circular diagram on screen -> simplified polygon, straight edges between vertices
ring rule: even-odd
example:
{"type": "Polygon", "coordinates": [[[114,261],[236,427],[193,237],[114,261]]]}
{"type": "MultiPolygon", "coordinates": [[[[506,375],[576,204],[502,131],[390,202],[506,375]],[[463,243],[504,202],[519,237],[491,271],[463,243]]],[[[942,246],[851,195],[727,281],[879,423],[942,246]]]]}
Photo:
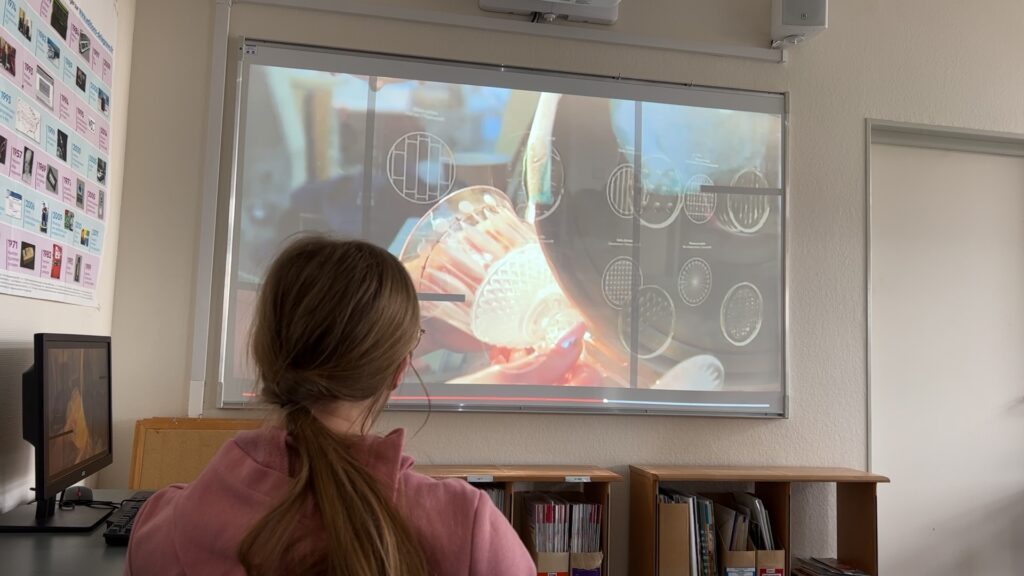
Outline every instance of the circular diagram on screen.
{"type": "Polygon", "coordinates": [[[633,165],[628,163],[618,165],[609,177],[606,188],[606,194],[609,206],[617,216],[624,218],[632,218],[635,212],[634,207],[634,188],[635,170],[633,165]]]}
{"type": "Polygon", "coordinates": [[[763,317],[763,298],[757,287],[750,283],[745,282],[733,286],[726,295],[722,304],[720,316],[720,321],[722,332],[726,339],[735,346],[745,346],[755,339],[762,325],[763,317]]]}
{"type": "Polygon", "coordinates": [[[681,298],[688,306],[697,306],[703,303],[710,294],[712,286],[712,274],[709,264],[701,258],[691,258],[682,265],[678,278],[678,287],[681,298]]]}
{"type": "Polygon", "coordinates": [[[421,204],[432,204],[449,193],[454,185],[455,179],[454,156],[450,148],[441,138],[426,132],[413,132],[400,137],[392,146],[387,156],[387,176],[394,190],[410,202],[421,204]]]}
{"type": "Polygon", "coordinates": [[[651,228],[658,229],[666,227],[675,221],[683,207],[681,199],[682,188],[678,174],[666,158],[658,156],[643,159],[642,172],[643,197],[639,213],[641,223],[651,228]]]}
{"type": "Polygon", "coordinates": [[[711,186],[715,183],[706,174],[697,174],[690,178],[685,187],[683,198],[683,207],[688,218],[694,223],[701,224],[708,222],[714,214],[717,204],[717,194],[702,191],[702,186],[711,186]]]}
{"type": "MultiPolygon", "coordinates": [[[[761,229],[767,220],[770,213],[770,200],[766,195],[756,194],[728,194],[726,198],[724,216],[720,219],[725,228],[734,232],[749,234],[755,233],[761,229]]],[[[762,188],[770,188],[767,180],[757,169],[751,168],[736,175],[732,182],[732,187],[757,189],[762,188]]]]}
{"type": "Polygon", "coordinates": [[[607,265],[602,276],[602,294],[607,304],[615,309],[620,310],[630,304],[634,273],[638,278],[637,285],[642,285],[643,281],[642,271],[630,257],[622,256],[614,259],[607,265]]]}
{"type": "MultiPolygon", "coordinates": [[[[536,220],[541,220],[547,217],[557,209],[562,198],[564,191],[565,172],[563,162],[557,149],[552,146],[551,153],[550,198],[546,199],[540,198],[536,205],[536,220]]],[[[529,188],[526,169],[526,165],[528,159],[526,155],[523,156],[522,178],[523,186],[526,190],[528,196],[533,192],[529,188]]]]}
{"type": "Polygon", "coordinates": [[[663,289],[657,286],[642,286],[639,291],[637,300],[638,320],[637,349],[633,350],[632,339],[632,306],[624,307],[619,317],[619,333],[620,341],[625,348],[645,359],[660,355],[668,348],[674,338],[675,324],[675,306],[669,294],[663,289]]]}

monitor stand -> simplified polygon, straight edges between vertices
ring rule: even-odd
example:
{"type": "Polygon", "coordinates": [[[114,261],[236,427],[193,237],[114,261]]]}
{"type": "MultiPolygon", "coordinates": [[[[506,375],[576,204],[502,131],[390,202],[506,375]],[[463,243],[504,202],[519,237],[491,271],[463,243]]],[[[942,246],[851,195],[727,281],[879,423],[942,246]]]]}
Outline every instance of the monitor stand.
{"type": "Polygon", "coordinates": [[[114,510],[107,508],[91,508],[79,505],[69,509],[63,509],[54,506],[55,502],[52,498],[47,500],[20,506],[0,516],[0,532],[87,532],[91,531],[103,522],[114,510]]]}

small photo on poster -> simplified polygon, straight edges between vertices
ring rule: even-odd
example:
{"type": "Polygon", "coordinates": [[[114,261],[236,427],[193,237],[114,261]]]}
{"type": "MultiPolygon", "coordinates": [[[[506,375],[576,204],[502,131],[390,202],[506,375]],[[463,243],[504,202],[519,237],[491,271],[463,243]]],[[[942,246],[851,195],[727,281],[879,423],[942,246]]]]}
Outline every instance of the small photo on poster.
{"type": "Polygon", "coordinates": [[[99,219],[103,220],[105,211],[105,191],[101,189],[98,192],[98,200],[97,215],[99,219]]]}
{"type": "Polygon", "coordinates": [[[35,270],[35,259],[36,249],[35,245],[25,241],[21,241],[21,250],[20,267],[26,269],[31,270],[35,270]]]}
{"type": "Polygon", "coordinates": [[[96,176],[98,183],[102,184],[106,184],[106,161],[102,159],[98,159],[97,162],[96,176]]]}
{"type": "Polygon", "coordinates": [[[82,255],[75,255],[75,259],[73,279],[75,283],[80,283],[81,279],[81,275],[82,255]]]}
{"type": "Polygon", "coordinates": [[[17,99],[15,124],[17,130],[38,143],[41,136],[41,112],[31,105],[29,101],[21,98],[17,99]]]}
{"type": "Polygon", "coordinates": [[[40,67],[37,67],[36,74],[36,85],[37,99],[50,109],[53,110],[54,90],[54,80],[52,76],[40,67]]]}
{"type": "Polygon", "coordinates": [[[52,193],[57,193],[59,178],[58,172],[56,167],[52,165],[47,165],[46,184],[46,191],[52,193]]]}
{"type": "Polygon", "coordinates": [[[77,179],[76,188],[76,206],[80,209],[84,209],[85,205],[85,182],[81,179],[77,179]]]}
{"type": "Polygon", "coordinates": [[[5,202],[5,214],[10,218],[19,221],[21,221],[23,217],[23,198],[21,194],[12,190],[8,190],[5,202]]]}
{"type": "Polygon", "coordinates": [[[110,96],[101,89],[98,92],[98,97],[100,109],[104,115],[109,116],[110,96]]]}
{"type": "Polygon", "coordinates": [[[18,30],[28,41],[32,41],[32,32],[31,27],[32,23],[24,8],[20,8],[19,11],[18,30]]]}
{"type": "Polygon", "coordinates": [[[7,164],[8,139],[4,136],[0,136],[0,164],[5,165],[7,164]]]}
{"type": "Polygon", "coordinates": [[[58,129],[57,134],[57,146],[56,150],[57,156],[61,161],[67,162],[68,138],[68,134],[58,129]]]}
{"type": "Polygon", "coordinates": [[[67,40],[67,34],[69,18],[69,11],[63,0],[54,0],[52,8],[51,21],[50,19],[51,26],[60,36],[63,39],[67,40]]]}
{"type": "Polygon", "coordinates": [[[58,44],[51,38],[47,38],[47,58],[51,65],[58,67],[60,66],[61,50],[58,44]]]}
{"type": "Polygon", "coordinates": [[[90,132],[95,133],[97,129],[97,123],[95,119],[89,116],[88,121],[88,127],[90,131],[90,132]]]}
{"type": "Polygon", "coordinates": [[[90,231],[86,228],[82,228],[80,238],[80,242],[82,246],[87,248],[89,245],[90,231]]]}
{"type": "Polygon", "coordinates": [[[74,225],[75,213],[70,210],[65,209],[64,214],[64,226],[65,230],[69,231],[73,231],[74,225]]]}
{"type": "Polygon", "coordinates": [[[86,84],[87,78],[85,73],[82,68],[78,67],[76,73],[76,86],[84,93],[86,89],[86,84]]]}
{"type": "Polygon", "coordinates": [[[16,72],[16,59],[17,49],[4,38],[0,36],[0,64],[6,72],[12,76],[15,76],[16,72]]]}
{"type": "Polygon", "coordinates": [[[50,275],[52,279],[60,279],[63,247],[58,244],[53,244],[53,254],[50,275]]]}
{"type": "Polygon", "coordinates": [[[88,63],[90,59],[91,47],[91,40],[85,33],[81,33],[79,37],[79,52],[82,58],[88,63]]]}
{"type": "Polygon", "coordinates": [[[49,214],[49,209],[46,202],[41,202],[42,206],[41,210],[39,230],[41,234],[46,235],[48,234],[49,214]]]}
{"type": "Polygon", "coordinates": [[[34,152],[31,148],[25,147],[24,152],[22,170],[22,181],[28,184],[32,184],[34,161],[34,152]]]}

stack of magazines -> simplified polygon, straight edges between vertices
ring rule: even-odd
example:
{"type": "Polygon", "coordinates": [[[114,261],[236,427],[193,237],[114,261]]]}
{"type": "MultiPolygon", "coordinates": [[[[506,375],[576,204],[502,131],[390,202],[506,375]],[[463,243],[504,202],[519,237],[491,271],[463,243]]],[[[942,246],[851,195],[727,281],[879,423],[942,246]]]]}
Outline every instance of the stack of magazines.
{"type": "Polygon", "coordinates": [[[495,487],[491,488],[481,488],[486,493],[497,508],[504,513],[505,510],[504,504],[505,498],[505,490],[501,487],[495,487]]]}
{"type": "Polygon", "coordinates": [[[534,551],[541,554],[548,553],[589,553],[601,551],[601,535],[602,505],[580,501],[572,495],[566,494],[531,493],[524,496],[524,500],[531,541],[534,551]]]}

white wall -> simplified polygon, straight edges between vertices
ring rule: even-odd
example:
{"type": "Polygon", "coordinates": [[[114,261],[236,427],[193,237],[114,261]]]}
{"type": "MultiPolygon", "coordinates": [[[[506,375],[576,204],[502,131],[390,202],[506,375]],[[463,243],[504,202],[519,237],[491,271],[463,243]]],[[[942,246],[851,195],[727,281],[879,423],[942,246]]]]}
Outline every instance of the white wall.
{"type": "Polygon", "coordinates": [[[894,481],[879,499],[880,564],[885,574],[902,574],[1007,576],[1021,573],[1024,556],[1024,410],[1024,274],[1024,158],[882,145],[872,147],[872,339],[871,343],[872,461],[894,481]]]}
{"type": "MultiPolygon", "coordinates": [[[[790,230],[790,383],[792,418],[782,421],[647,417],[468,414],[435,414],[409,448],[422,463],[590,463],[623,469],[627,463],[773,464],[866,466],[864,204],[864,117],[1024,132],[1024,77],[1017,73],[1024,43],[1018,24],[1024,20],[1024,4],[1016,0],[967,3],[957,0],[832,0],[830,30],[792,53],[789,64],[781,65],[304,11],[236,4],[232,16],[233,35],[386,52],[764,90],[792,93],[790,230]]],[[[126,399],[116,407],[121,422],[119,446],[128,446],[127,422],[153,414],[184,414],[192,308],[189,293],[200,199],[198,150],[202,143],[207,78],[210,0],[166,2],[139,0],[139,37],[137,50],[170,69],[133,85],[132,127],[147,124],[149,131],[130,139],[137,161],[161,176],[138,180],[140,191],[125,206],[125,223],[161,214],[163,231],[175,231],[173,243],[142,225],[123,229],[122,253],[147,266],[120,281],[113,338],[133,353],[120,356],[114,367],[126,399]],[[175,166],[174,177],[160,166],[175,166]]],[[[767,41],[767,0],[645,0],[624,2],[618,31],[707,41],[724,40],[759,47],[767,41]]],[[[815,491],[797,494],[796,550],[823,554],[834,548],[834,519],[811,513],[829,492],[815,491]]],[[[382,2],[476,14],[474,0],[378,0],[382,2]]],[[[127,480],[127,452],[121,451],[105,483],[122,486],[127,480]]],[[[627,512],[625,490],[617,491],[614,533],[625,535],[627,512]]],[[[614,574],[626,574],[626,538],[616,538],[614,574]]],[[[384,425],[419,426],[420,415],[387,415],[384,425]]]]}
{"type": "MultiPolygon", "coordinates": [[[[123,168],[125,164],[125,128],[128,117],[129,81],[131,74],[135,0],[120,0],[115,50],[112,120],[114,130],[110,155],[110,207],[106,238],[99,280],[98,309],[0,295],[0,510],[4,511],[33,499],[29,488],[34,485],[34,450],[22,437],[21,398],[21,374],[32,365],[33,333],[41,332],[80,333],[104,335],[111,334],[111,322],[115,288],[121,208],[123,204],[123,168]]],[[[100,0],[79,0],[79,4],[89,15],[93,5],[101,4],[100,0]]],[[[132,351],[114,344],[114,358],[132,351]]]]}

